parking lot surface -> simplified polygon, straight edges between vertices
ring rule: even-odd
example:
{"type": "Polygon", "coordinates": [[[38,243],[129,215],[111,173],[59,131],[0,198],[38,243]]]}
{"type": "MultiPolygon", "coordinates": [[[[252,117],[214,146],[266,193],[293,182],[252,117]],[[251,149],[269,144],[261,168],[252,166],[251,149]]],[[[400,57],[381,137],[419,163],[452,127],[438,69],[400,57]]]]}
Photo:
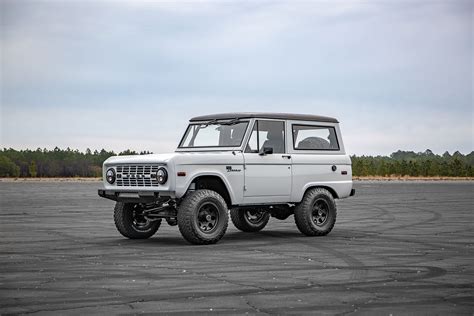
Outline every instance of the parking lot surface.
{"type": "Polygon", "coordinates": [[[292,216],[283,222],[272,218],[265,229],[258,233],[242,233],[230,224],[227,233],[218,244],[206,246],[189,245],[180,235],[177,227],[170,227],[164,222],[156,235],[149,240],[128,240],[119,235],[113,223],[113,202],[97,197],[98,182],[83,183],[67,182],[0,182],[0,313],[53,314],[138,314],[143,313],[186,314],[190,313],[217,314],[394,314],[473,314],[474,307],[474,182],[355,182],[356,197],[338,201],[338,217],[334,230],[326,237],[305,237],[298,232],[292,216]]]}

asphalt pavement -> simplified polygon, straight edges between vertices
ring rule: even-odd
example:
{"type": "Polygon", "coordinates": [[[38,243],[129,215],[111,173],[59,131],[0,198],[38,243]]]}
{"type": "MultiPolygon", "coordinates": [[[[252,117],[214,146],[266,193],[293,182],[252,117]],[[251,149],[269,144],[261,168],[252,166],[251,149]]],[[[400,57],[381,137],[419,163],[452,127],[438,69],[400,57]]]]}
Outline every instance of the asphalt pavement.
{"type": "Polygon", "coordinates": [[[474,182],[466,182],[355,182],[356,197],[338,201],[338,217],[334,230],[326,237],[305,237],[298,232],[292,216],[283,222],[272,218],[265,229],[258,233],[242,233],[230,224],[227,233],[218,244],[206,246],[189,245],[181,236],[176,226],[171,228],[164,222],[156,235],[149,240],[127,240],[117,232],[113,223],[113,202],[97,197],[98,182],[0,182],[0,314],[140,314],[144,313],[183,314],[366,314],[382,315],[417,314],[474,314],[474,182]]]}

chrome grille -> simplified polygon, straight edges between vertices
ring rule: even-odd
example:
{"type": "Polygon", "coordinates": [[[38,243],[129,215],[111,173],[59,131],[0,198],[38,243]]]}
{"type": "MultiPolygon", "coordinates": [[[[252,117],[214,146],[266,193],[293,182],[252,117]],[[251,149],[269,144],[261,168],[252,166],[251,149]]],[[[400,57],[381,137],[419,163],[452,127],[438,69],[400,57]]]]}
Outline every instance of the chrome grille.
{"type": "Polygon", "coordinates": [[[116,185],[119,186],[142,187],[155,187],[159,186],[159,184],[156,177],[156,173],[160,165],[121,165],[116,167],[116,185]]]}

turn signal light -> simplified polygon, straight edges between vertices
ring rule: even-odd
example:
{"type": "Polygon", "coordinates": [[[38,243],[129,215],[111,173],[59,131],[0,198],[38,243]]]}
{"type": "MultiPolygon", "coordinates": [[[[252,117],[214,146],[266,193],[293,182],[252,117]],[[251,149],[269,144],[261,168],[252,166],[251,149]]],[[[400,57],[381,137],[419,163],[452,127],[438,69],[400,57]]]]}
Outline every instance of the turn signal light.
{"type": "Polygon", "coordinates": [[[186,172],[177,172],[177,176],[179,177],[183,177],[186,176],[186,172]]]}

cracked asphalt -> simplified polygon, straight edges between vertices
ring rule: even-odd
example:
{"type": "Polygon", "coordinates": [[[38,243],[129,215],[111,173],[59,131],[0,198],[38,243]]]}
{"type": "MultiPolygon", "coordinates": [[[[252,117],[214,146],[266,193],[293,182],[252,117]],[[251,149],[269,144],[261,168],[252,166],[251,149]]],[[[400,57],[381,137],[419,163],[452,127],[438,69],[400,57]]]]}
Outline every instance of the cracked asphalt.
{"type": "Polygon", "coordinates": [[[0,182],[0,314],[157,314],[331,314],[474,314],[474,182],[355,182],[356,197],[338,201],[338,217],[334,230],[326,237],[305,237],[298,232],[292,217],[282,222],[272,218],[265,229],[258,233],[242,233],[230,225],[225,237],[217,245],[193,246],[183,240],[177,228],[163,223],[157,234],[149,240],[128,240],[121,237],[113,224],[113,202],[97,197],[98,182],[83,183],[65,182],[0,182]]]}

